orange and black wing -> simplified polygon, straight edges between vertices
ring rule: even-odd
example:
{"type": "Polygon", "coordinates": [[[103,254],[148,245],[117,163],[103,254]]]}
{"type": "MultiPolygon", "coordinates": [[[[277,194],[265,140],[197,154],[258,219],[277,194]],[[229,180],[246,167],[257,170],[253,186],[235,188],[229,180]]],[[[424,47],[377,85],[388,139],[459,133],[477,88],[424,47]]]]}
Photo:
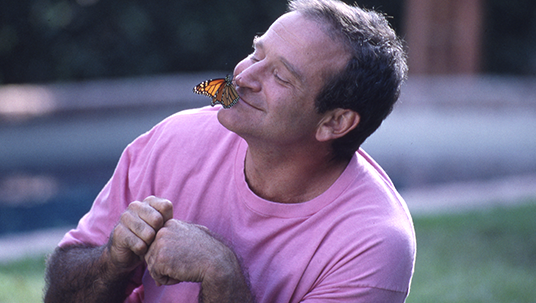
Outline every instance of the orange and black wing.
{"type": "Polygon", "coordinates": [[[193,91],[196,93],[211,97],[212,98],[211,105],[214,106],[217,104],[222,104],[224,108],[229,108],[238,102],[239,96],[237,92],[232,83],[232,78],[229,74],[226,78],[222,78],[212,79],[202,82],[194,87],[193,91]]]}
{"type": "Polygon", "coordinates": [[[221,100],[215,100],[218,102],[222,104],[224,108],[229,108],[233,106],[238,101],[239,97],[239,96],[233,84],[232,83],[232,79],[227,76],[225,80],[226,80],[226,83],[223,89],[222,96],[221,100]]]}

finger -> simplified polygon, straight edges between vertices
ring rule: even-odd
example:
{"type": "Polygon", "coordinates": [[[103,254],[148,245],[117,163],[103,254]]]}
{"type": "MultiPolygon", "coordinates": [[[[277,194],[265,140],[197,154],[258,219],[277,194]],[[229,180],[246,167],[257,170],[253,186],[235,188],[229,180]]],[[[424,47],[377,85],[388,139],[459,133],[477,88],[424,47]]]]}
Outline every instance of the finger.
{"type": "Polygon", "coordinates": [[[130,234],[132,235],[130,235],[125,238],[125,242],[132,252],[141,258],[143,258],[146,253],[147,252],[150,245],[146,239],[141,238],[137,235],[133,233],[130,234]]]}
{"type": "Polygon", "coordinates": [[[148,250],[146,243],[140,239],[128,228],[122,224],[120,222],[114,229],[110,237],[109,244],[109,250],[113,263],[122,268],[129,268],[133,266],[137,266],[142,259],[143,254],[148,250]]]}
{"type": "Polygon", "coordinates": [[[118,242],[119,246],[126,246],[137,255],[141,256],[146,253],[148,244],[149,246],[155,238],[155,231],[149,226],[130,212],[128,211],[122,214],[120,223],[116,227],[114,234],[114,242],[118,242]]]}
{"type": "Polygon", "coordinates": [[[169,200],[153,196],[149,196],[143,201],[146,202],[152,207],[158,211],[162,216],[164,220],[164,223],[173,217],[173,205],[169,200]]]}
{"type": "Polygon", "coordinates": [[[131,203],[126,211],[121,216],[120,222],[132,232],[136,236],[148,245],[152,243],[156,234],[156,230],[160,228],[159,224],[162,224],[163,219],[159,213],[145,203],[135,201],[131,203]]]}
{"type": "Polygon", "coordinates": [[[156,242],[155,241],[155,245],[150,246],[149,250],[145,256],[145,260],[147,264],[147,269],[157,286],[166,285],[170,285],[180,283],[181,281],[174,279],[169,276],[170,265],[169,260],[165,258],[161,258],[161,250],[160,243],[156,242]]]}
{"type": "MultiPolygon", "coordinates": [[[[152,197],[146,198],[143,202],[135,201],[129,204],[128,210],[135,214],[134,217],[138,217],[146,224],[152,228],[155,232],[159,230],[164,224],[168,219],[166,218],[170,215],[166,212],[172,213],[172,211],[168,211],[169,207],[164,206],[167,204],[171,206],[171,204],[169,201],[150,196],[152,197]],[[164,213],[163,215],[159,209],[163,209],[164,213]]],[[[136,227],[144,228],[143,224],[136,227]]]]}

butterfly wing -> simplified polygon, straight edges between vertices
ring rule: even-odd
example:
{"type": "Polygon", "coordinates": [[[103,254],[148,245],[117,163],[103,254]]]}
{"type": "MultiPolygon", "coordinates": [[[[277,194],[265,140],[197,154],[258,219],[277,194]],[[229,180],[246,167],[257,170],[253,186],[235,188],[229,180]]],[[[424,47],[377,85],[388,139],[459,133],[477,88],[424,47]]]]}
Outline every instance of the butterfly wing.
{"type": "Polygon", "coordinates": [[[207,80],[201,83],[194,87],[193,91],[198,94],[201,94],[212,98],[211,105],[214,106],[217,104],[222,104],[224,108],[229,108],[234,105],[238,101],[239,97],[237,92],[232,83],[232,76],[229,75],[225,78],[220,78],[207,80]]]}
{"type": "Polygon", "coordinates": [[[226,83],[223,89],[221,101],[220,103],[222,104],[224,108],[229,108],[233,106],[238,101],[239,97],[239,96],[233,84],[232,83],[232,79],[228,79],[229,75],[226,79],[226,83]]]}
{"type": "Polygon", "coordinates": [[[200,94],[211,97],[213,98],[217,96],[218,91],[226,82],[227,81],[223,78],[220,78],[216,79],[212,79],[204,81],[194,87],[193,90],[195,93],[200,94]]]}

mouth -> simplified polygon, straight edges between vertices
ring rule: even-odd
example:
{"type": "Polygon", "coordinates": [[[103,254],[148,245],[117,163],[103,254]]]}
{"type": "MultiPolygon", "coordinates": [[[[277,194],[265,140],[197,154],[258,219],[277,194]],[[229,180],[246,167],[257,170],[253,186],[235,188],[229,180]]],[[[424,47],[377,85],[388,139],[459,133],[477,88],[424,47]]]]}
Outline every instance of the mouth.
{"type": "Polygon", "coordinates": [[[262,109],[255,106],[250,103],[242,98],[243,97],[239,96],[239,100],[238,103],[242,103],[249,107],[250,107],[257,110],[262,111],[262,109]]]}

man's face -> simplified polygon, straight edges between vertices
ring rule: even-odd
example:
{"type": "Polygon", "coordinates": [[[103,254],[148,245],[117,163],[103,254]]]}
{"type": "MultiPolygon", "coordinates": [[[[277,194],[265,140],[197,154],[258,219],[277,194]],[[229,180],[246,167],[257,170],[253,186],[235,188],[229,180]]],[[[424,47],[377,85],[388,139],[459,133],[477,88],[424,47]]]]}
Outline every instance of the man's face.
{"type": "Polygon", "coordinates": [[[316,22],[307,19],[297,12],[292,12],[282,16],[272,24],[266,33],[254,40],[254,52],[236,65],[234,72],[235,80],[240,99],[231,109],[220,110],[218,114],[219,121],[227,128],[248,140],[257,140],[264,143],[289,146],[307,143],[303,140],[314,140],[317,126],[322,116],[316,113],[314,102],[325,82],[326,77],[342,70],[349,58],[349,54],[344,50],[341,44],[327,36],[316,22]]]}

